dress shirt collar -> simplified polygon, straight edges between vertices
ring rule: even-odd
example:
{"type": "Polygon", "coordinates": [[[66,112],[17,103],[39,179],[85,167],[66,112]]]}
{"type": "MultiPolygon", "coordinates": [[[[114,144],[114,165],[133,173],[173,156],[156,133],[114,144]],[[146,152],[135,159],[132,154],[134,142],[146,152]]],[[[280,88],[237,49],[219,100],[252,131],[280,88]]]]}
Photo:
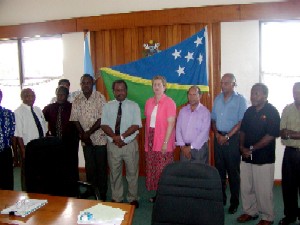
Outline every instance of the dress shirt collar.
{"type": "MultiPolygon", "coordinates": [[[[31,106],[29,106],[26,104],[22,103],[21,106],[29,110],[31,110],[31,106]]],[[[33,108],[35,107],[33,106],[32,106],[33,108]]]]}
{"type": "Polygon", "coordinates": [[[93,90],[92,93],[88,99],[86,97],[82,91],[81,92],[78,97],[82,100],[87,100],[95,98],[96,92],[97,91],[93,90]]]}
{"type": "MultiPolygon", "coordinates": [[[[194,111],[198,111],[202,105],[200,102],[199,102],[197,106],[194,111]]],[[[188,110],[192,112],[191,107],[190,103],[189,105],[188,103],[188,110]]]]}

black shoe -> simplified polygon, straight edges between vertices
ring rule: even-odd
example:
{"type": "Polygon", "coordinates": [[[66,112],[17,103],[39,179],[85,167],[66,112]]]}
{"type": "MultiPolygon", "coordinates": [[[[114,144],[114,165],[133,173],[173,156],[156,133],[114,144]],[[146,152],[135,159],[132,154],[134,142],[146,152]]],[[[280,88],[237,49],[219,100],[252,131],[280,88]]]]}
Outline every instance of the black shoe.
{"type": "Polygon", "coordinates": [[[131,202],[130,201],[130,205],[134,205],[136,210],[138,207],[139,209],[139,202],[136,200],[135,200],[131,202]]]}
{"type": "Polygon", "coordinates": [[[237,210],[238,206],[236,205],[231,204],[228,210],[229,215],[230,214],[235,214],[233,213],[237,212],[237,210]]]}
{"type": "Polygon", "coordinates": [[[278,224],[281,225],[288,225],[296,221],[296,218],[292,219],[294,218],[287,217],[284,217],[284,218],[280,220],[278,224]]]}

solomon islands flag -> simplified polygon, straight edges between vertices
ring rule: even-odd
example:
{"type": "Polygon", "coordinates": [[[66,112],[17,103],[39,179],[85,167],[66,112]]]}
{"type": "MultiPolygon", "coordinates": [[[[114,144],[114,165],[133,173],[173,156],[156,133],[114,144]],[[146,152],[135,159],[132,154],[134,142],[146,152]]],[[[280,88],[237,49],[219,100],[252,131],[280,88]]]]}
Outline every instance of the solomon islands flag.
{"type": "Polygon", "coordinates": [[[115,99],[111,88],[112,82],[119,79],[125,80],[128,86],[128,98],[138,103],[141,109],[142,117],[144,119],[144,107],[147,99],[153,96],[152,85],[152,78],[157,75],[161,75],[166,78],[167,82],[166,94],[172,98],[176,102],[177,107],[186,103],[187,101],[187,90],[193,85],[198,85],[204,93],[209,90],[208,83],[207,49],[207,33],[205,27],[201,31],[192,36],[180,43],[174,46],[148,57],[129,63],[108,68],[101,68],[101,74],[104,80],[105,85],[107,88],[110,99],[115,99]]]}

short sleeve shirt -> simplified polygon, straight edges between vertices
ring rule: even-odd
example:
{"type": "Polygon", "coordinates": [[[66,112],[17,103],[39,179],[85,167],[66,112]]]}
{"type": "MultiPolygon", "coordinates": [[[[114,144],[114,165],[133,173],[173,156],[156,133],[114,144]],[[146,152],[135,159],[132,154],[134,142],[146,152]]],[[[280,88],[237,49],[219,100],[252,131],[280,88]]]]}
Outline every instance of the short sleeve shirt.
{"type": "MultiPolygon", "coordinates": [[[[280,116],[277,110],[274,106],[267,102],[264,107],[260,111],[256,111],[256,108],[253,106],[249,107],[245,113],[241,126],[241,131],[245,133],[245,142],[244,144],[246,148],[249,148],[250,146],[255,144],[263,138],[267,134],[274,137],[279,137],[280,133],[280,116]]],[[[254,164],[258,164],[275,163],[275,139],[268,144],[268,145],[261,149],[256,150],[252,154],[252,160],[243,158],[243,161],[249,162],[254,164]]]]}
{"type": "MultiPolygon", "coordinates": [[[[300,112],[297,108],[294,103],[287,105],[284,109],[282,113],[281,121],[280,125],[280,129],[286,129],[295,131],[300,132],[300,112]]],[[[300,140],[294,139],[281,139],[283,145],[299,148],[300,146],[300,140]]]]}
{"type": "MultiPolygon", "coordinates": [[[[24,145],[27,145],[31,140],[38,139],[39,137],[39,133],[33,115],[31,111],[31,107],[25,104],[21,104],[15,111],[15,117],[16,123],[15,136],[20,137],[23,139],[24,145]]],[[[33,109],[38,118],[43,129],[44,135],[45,135],[47,130],[46,123],[44,116],[40,108],[36,106],[33,106],[33,109]]]]}
{"type": "Polygon", "coordinates": [[[225,103],[224,98],[224,94],[222,93],[216,97],[215,101],[214,102],[211,115],[211,119],[215,121],[216,122],[217,130],[224,132],[228,132],[237,124],[242,120],[247,107],[246,99],[241,95],[235,92],[233,92],[233,93],[230,97],[225,103]]]}
{"type": "MultiPolygon", "coordinates": [[[[82,92],[76,97],[72,105],[71,115],[70,117],[70,121],[78,121],[83,129],[84,131],[88,131],[95,123],[96,121],[102,117],[102,111],[103,107],[106,102],[105,98],[101,93],[97,91],[93,91],[91,95],[88,99],[85,96],[82,92]]],[[[105,134],[101,128],[100,128],[94,132],[90,137],[92,141],[93,145],[105,145],[106,143],[106,138],[105,134]]]]}
{"type": "MultiPolygon", "coordinates": [[[[126,99],[122,102],[121,108],[122,106],[122,114],[120,128],[120,134],[124,133],[127,129],[133,125],[137,125],[140,127],[142,127],[140,108],[139,108],[138,104],[130,100],[126,99]]],[[[108,125],[115,133],[115,127],[118,111],[119,105],[119,101],[115,100],[109,102],[104,106],[103,110],[103,114],[101,122],[101,125],[108,125]]],[[[138,134],[138,129],[136,132],[125,138],[124,142],[129,143],[134,140],[137,134],[138,134]]],[[[111,137],[107,137],[110,142],[112,142],[113,141],[111,137]]]]}

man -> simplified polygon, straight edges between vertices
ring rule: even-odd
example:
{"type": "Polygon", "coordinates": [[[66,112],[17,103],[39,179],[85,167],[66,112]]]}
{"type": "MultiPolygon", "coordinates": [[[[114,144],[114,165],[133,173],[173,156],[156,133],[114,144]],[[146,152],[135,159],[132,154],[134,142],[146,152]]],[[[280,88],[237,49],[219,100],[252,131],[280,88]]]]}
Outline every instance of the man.
{"type": "Polygon", "coordinates": [[[25,169],[24,171],[25,166],[24,162],[26,145],[32,140],[44,137],[46,132],[46,123],[42,112],[40,108],[36,106],[33,106],[35,101],[35,94],[33,90],[29,88],[21,90],[21,98],[23,103],[15,110],[16,127],[14,136],[16,137],[20,152],[21,156],[21,168],[22,166],[21,176],[22,190],[26,190],[25,183],[25,169]]]}
{"type": "Polygon", "coordinates": [[[139,153],[137,140],[135,138],[138,133],[138,129],[142,126],[141,122],[140,107],[134,102],[127,99],[127,83],[123,80],[115,80],[112,87],[115,98],[115,100],[109,102],[104,106],[101,127],[108,137],[108,161],[110,169],[110,179],[112,194],[112,201],[117,202],[123,202],[122,165],[124,160],[126,168],[126,177],[128,184],[128,189],[127,200],[137,208],[139,207],[138,198],[138,182],[139,160],[139,153]]]}
{"type": "Polygon", "coordinates": [[[257,219],[259,212],[261,215],[261,221],[256,225],[268,225],[273,224],[274,218],[273,193],[274,174],[275,162],[275,141],[277,136],[279,138],[280,116],[276,108],[267,102],[268,94],[268,89],[266,85],[261,83],[256,83],[251,90],[251,98],[252,106],[248,108],[242,121],[240,135],[240,150],[242,154],[241,171],[241,195],[243,210],[243,214],[237,218],[238,222],[243,223],[252,220],[257,219]]]}
{"type": "Polygon", "coordinates": [[[180,157],[180,161],[184,162],[186,161],[196,163],[201,163],[208,164],[208,147],[207,142],[209,137],[210,121],[210,113],[208,109],[199,102],[202,96],[201,89],[197,86],[192,86],[188,91],[188,98],[189,104],[180,110],[179,115],[177,119],[176,130],[176,135],[177,145],[179,145],[181,150],[180,157]]]}
{"type": "Polygon", "coordinates": [[[69,196],[77,196],[77,181],[79,180],[78,161],[78,152],[79,142],[78,133],[74,122],[69,121],[72,107],[71,103],[67,101],[69,94],[69,90],[63,86],[59,86],[56,91],[57,101],[54,103],[47,105],[43,110],[44,115],[45,119],[48,123],[48,130],[47,135],[57,137],[63,141],[66,156],[68,160],[65,163],[67,170],[67,174],[69,174],[69,182],[71,187],[75,187],[67,192],[69,196]]]}
{"type": "Polygon", "coordinates": [[[215,165],[219,172],[222,182],[223,200],[223,204],[226,205],[226,174],[228,174],[228,179],[230,187],[231,196],[230,201],[230,206],[228,212],[233,215],[237,210],[239,203],[240,177],[240,157],[238,135],[242,118],[247,107],[245,98],[233,90],[236,85],[236,80],[234,74],[228,73],[223,75],[221,82],[222,93],[217,96],[214,102],[211,116],[212,120],[212,129],[214,133],[214,153],[215,165]]]}
{"type": "Polygon", "coordinates": [[[300,213],[298,207],[298,193],[300,190],[299,176],[300,172],[300,82],[296,82],[293,87],[293,91],[294,103],[287,105],[284,109],[282,113],[281,121],[280,125],[281,135],[282,144],[286,146],[283,159],[282,166],[282,188],[284,207],[284,211],[285,217],[278,223],[281,225],[287,225],[293,223],[296,219],[296,218],[300,219],[300,213]]]}
{"type": "Polygon", "coordinates": [[[99,91],[93,91],[94,79],[88,74],[84,74],[81,78],[80,84],[82,92],[75,99],[72,106],[70,121],[75,121],[75,124],[79,133],[79,136],[83,146],[83,150],[85,161],[86,177],[88,182],[89,182],[99,189],[100,194],[100,198],[102,201],[106,201],[107,184],[107,159],[106,138],[104,133],[100,127],[103,107],[106,102],[105,98],[99,91]]]}
{"type": "MultiPolygon", "coordinates": [[[[69,91],[70,87],[70,81],[67,79],[60,79],[58,83],[58,88],[59,86],[63,86],[66,87],[69,91]]],[[[75,97],[79,95],[80,93],[80,91],[73,91],[75,92],[70,92],[68,96],[67,100],[72,103],[74,101],[75,97]]],[[[57,101],[57,97],[54,97],[52,98],[50,103],[55,103],[57,101]]]]}
{"type": "MultiPolygon", "coordinates": [[[[14,189],[13,166],[13,159],[11,145],[12,147],[12,139],[14,135],[15,127],[15,118],[13,112],[0,106],[0,172],[0,189],[7,190],[12,190],[14,189]]],[[[2,97],[2,92],[0,89],[0,103],[1,105],[2,97]]],[[[17,157],[17,156],[16,152],[14,152],[14,158],[16,161],[17,157]]]]}

